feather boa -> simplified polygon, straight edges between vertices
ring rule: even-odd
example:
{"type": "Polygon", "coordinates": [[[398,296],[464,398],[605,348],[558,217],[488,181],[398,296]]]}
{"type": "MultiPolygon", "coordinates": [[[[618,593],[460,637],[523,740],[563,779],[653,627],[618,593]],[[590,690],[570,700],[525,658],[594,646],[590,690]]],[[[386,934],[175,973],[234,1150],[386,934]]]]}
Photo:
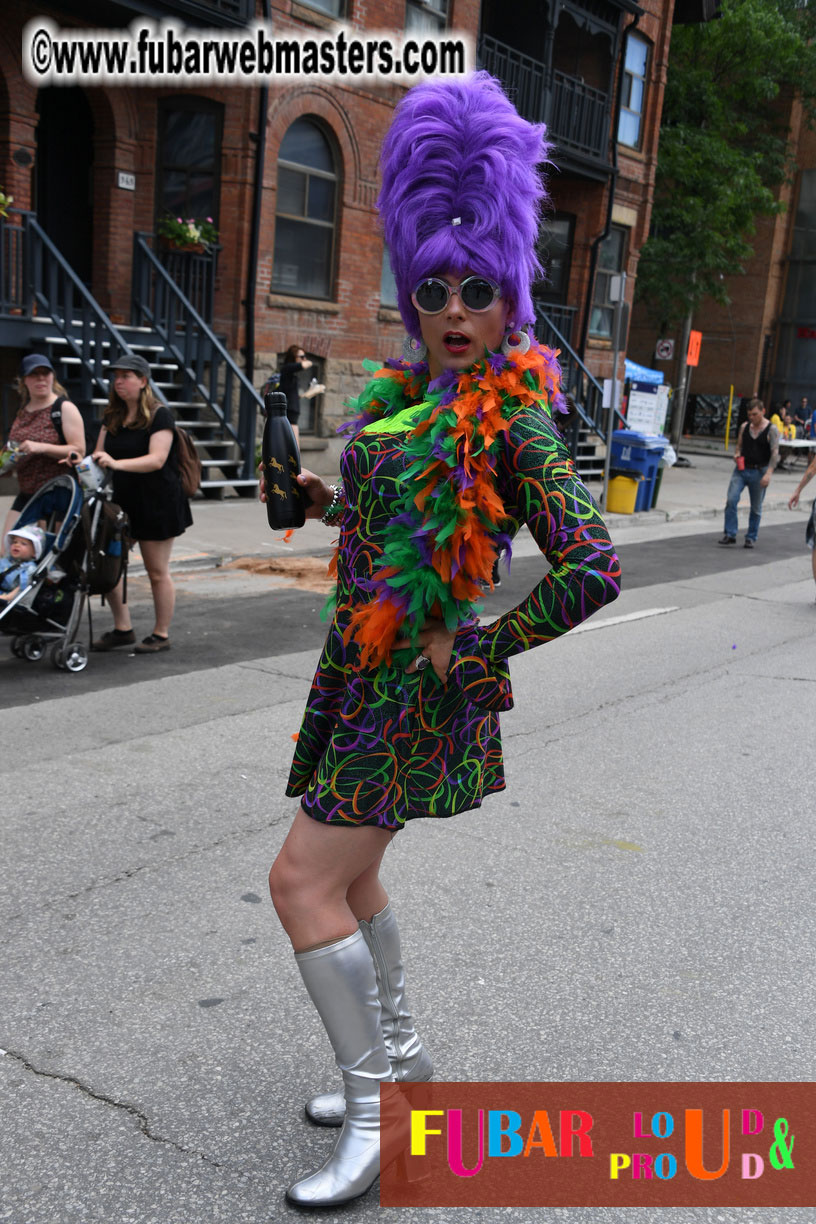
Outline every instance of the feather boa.
{"type": "Polygon", "coordinates": [[[485,358],[462,372],[446,371],[437,379],[427,384],[427,366],[391,360],[378,370],[370,361],[363,364],[375,374],[360,397],[349,406],[359,415],[342,430],[355,436],[369,424],[420,401],[423,409],[406,442],[407,464],[398,514],[390,521],[388,536],[368,587],[372,599],[354,607],[343,639],[358,643],[362,668],[389,662],[397,638],[409,638],[415,650],[417,636],[428,618],[442,620],[451,633],[474,618],[484,583],[491,585],[492,566],[500,550],[510,551],[510,536],[502,529],[507,516],[495,486],[495,469],[503,435],[509,431],[508,420],[521,407],[544,403],[553,412],[565,412],[557,353],[534,342],[527,353],[509,356],[486,352],[485,358]]]}

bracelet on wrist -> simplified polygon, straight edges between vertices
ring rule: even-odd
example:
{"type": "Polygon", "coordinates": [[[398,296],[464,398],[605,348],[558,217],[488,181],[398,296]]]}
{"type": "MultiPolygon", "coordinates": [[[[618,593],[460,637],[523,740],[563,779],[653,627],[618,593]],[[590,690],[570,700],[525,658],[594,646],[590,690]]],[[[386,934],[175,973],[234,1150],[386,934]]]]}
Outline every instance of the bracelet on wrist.
{"type": "Polygon", "coordinates": [[[347,506],[343,485],[340,483],[336,485],[329,485],[332,495],[332,500],[326,508],[320,522],[329,527],[334,527],[344,512],[347,506]]]}

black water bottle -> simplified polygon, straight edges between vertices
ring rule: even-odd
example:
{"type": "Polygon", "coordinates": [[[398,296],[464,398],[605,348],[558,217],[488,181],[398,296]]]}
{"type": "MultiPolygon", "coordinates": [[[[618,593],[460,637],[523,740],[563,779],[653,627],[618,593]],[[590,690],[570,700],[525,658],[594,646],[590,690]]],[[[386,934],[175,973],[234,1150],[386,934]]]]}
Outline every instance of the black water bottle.
{"type": "Polygon", "coordinates": [[[305,520],[305,510],[311,500],[296,480],[300,470],[300,455],[295,435],[286,414],[287,406],[286,395],[278,390],[265,395],[264,408],[266,419],[262,443],[262,456],[268,520],[271,527],[276,530],[303,527],[305,520]]]}

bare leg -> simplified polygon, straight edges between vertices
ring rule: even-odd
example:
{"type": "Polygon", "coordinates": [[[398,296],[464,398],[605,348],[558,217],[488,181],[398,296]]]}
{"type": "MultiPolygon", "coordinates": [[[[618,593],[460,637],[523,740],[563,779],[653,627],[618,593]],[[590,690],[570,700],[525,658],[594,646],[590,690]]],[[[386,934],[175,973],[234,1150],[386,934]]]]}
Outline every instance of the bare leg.
{"type": "Polygon", "coordinates": [[[346,893],[347,902],[356,919],[370,922],[374,915],[381,912],[388,903],[389,898],[379,878],[379,871],[384,853],[353,881],[346,893]]]}
{"type": "Polygon", "coordinates": [[[129,608],[122,598],[123,583],[121,579],[116,587],[111,590],[106,596],[114,618],[114,628],[122,632],[130,631],[132,627],[129,608]]]}
{"type": "Polygon", "coordinates": [[[816,548],[814,548],[812,552],[812,569],[813,573],[814,581],[816,581],[816,548]]]}
{"type": "Polygon", "coordinates": [[[280,920],[297,953],[347,937],[358,930],[358,919],[348,900],[349,890],[358,905],[358,897],[367,905],[374,904],[385,891],[375,883],[380,862],[393,832],[373,827],[340,828],[315,821],[299,808],[287,837],[269,874],[270,893],[280,920]],[[361,877],[365,877],[355,893],[353,887],[361,877]],[[373,868],[373,880],[369,874],[373,868]]]}
{"type": "Polygon", "coordinates": [[[140,540],[139,545],[151,585],[154,607],[155,621],[153,633],[162,637],[168,637],[175,604],[175,590],[169,570],[169,564],[174,540],[172,539],[157,541],[140,540]]]}

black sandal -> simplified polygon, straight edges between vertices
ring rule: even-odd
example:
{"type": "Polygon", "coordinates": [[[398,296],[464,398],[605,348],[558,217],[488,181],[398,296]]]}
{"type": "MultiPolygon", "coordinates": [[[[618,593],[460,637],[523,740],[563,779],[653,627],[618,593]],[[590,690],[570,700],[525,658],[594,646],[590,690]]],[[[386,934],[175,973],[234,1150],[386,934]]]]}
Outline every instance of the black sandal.
{"type": "Polygon", "coordinates": [[[110,631],[106,631],[100,638],[93,641],[92,646],[92,651],[108,651],[123,646],[133,645],[136,641],[135,634],[132,628],[126,631],[114,629],[110,631]]]}
{"type": "Polygon", "coordinates": [[[135,653],[139,654],[146,653],[153,653],[170,649],[170,642],[169,637],[165,637],[152,633],[139,644],[135,648],[135,653]]]}

